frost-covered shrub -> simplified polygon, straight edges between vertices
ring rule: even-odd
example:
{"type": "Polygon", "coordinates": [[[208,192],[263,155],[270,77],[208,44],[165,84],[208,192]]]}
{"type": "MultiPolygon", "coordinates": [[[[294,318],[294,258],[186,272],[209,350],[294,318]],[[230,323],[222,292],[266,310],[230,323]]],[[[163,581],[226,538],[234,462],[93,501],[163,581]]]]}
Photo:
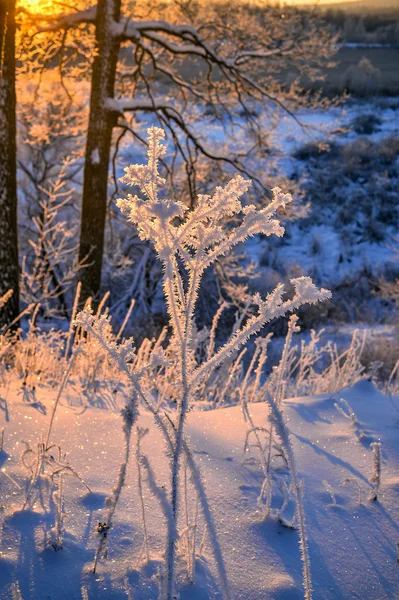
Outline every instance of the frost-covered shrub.
{"type": "Polygon", "coordinates": [[[338,149],[337,144],[332,142],[328,143],[322,142],[316,142],[313,141],[305,143],[294,151],[293,155],[297,160],[306,161],[319,158],[322,155],[329,154],[333,155],[337,153],[338,149]]]}
{"type": "Polygon", "coordinates": [[[372,113],[367,114],[359,114],[353,119],[351,123],[351,127],[357,134],[362,135],[369,135],[379,130],[379,126],[382,124],[382,120],[376,115],[372,113]]]}
{"type": "Polygon", "coordinates": [[[362,362],[367,370],[367,372],[372,365],[377,363],[381,365],[377,374],[377,382],[386,385],[391,381],[395,379],[395,373],[391,376],[399,357],[399,341],[397,329],[393,329],[391,334],[375,337],[373,336],[367,339],[362,355],[362,362]]]}
{"type": "Polygon", "coordinates": [[[344,208],[346,214],[335,225],[351,225],[353,230],[355,223],[360,234],[366,220],[365,216],[384,224],[393,224],[396,218],[398,197],[397,186],[398,175],[396,161],[399,155],[399,138],[393,135],[376,142],[362,137],[343,145],[330,145],[328,151],[324,148],[318,151],[318,147],[309,155],[306,145],[296,151],[295,157],[306,162],[306,177],[302,187],[310,201],[312,208],[311,216],[313,221],[320,222],[325,218],[325,214],[319,211],[319,207],[323,206],[329,211],[334,211],[334,216],[340,216],[344,208]],[[328,197],[328,206],[325,205],[328,197]]]}
{"type": "MultiPolygon", "coordinates": [[[[399,269],[391,262],[378,261],[378,265],[371,270],[368,245],[389,246],[392,236],[397,233],[399,197],[399,176],[398,167],[399,145],[398,136],[392,135],[377,141],[363,137],[341,144],[332,144],[329,151],[320,151],[313,145],[309,152],[307,144],[295,154],[301,161],[298,171],[303,177],[302,189],[311,206],[310,216],[294,226],[290,225],[286,228],[297,236],[299,231],[304,238],[310,236],[315,228],[319,227],[337,241],[334,259],[336,268],[331,272],[331,262],[324,263],[309,252],[309,261],[313,258],[314,267],[309,272],[318,284],[321,272],[328,270],[336,288],[334,292],[334,306],[330,305],[329,318],[337,321],[360,320],[373,323],[386,315],[382,303],[375,299],[378,279],[384,277],[391,280],[398,279],[399,269]],[[326,222],[330,223],[326,230],[326,222]]],[[[286,266],[277,260],[273,267],[284,273],[286,266]]]]}

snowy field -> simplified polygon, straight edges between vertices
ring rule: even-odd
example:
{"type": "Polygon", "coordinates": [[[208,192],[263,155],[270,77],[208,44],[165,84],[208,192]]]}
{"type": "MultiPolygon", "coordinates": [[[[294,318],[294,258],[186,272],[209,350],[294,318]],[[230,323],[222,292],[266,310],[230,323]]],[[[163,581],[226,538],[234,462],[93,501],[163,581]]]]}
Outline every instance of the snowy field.
{"type": "MultiPolygon", "coordinates": [[[[140,557],[143,541],[143,531],[138,494],[137,465],[132,460],[108,542],[108,560],[101,560],[96,575],[91,573],[97,540],[93,534],[96,524],[104,519],[104,501],[114,484],[123,453],[123,441],[120,416],[115,411],[90,408],[75,410],[67,403],[59,408],[52,436],[54,444],[60,444],[70,463],[92,490],[89,494],[74,476],[64,476],[64,548],[56,553],[48,543],[55,518],[54,506],[49,505],[48,480],[39,477],[33,492],[31,508],[22,511],[28,479],[20,459],[24,446],[22,439],[33,447],[45,435],[54,395],[45,389],[39,392],[37,406],[29,406],[13,387],[7,391],[2,388],[2,422],[5,428],[0,485],[1,524],[0,598],[77,600],[89,598],[151,600],[157,597],[159,568],[164,545],[165,523],[157,500],[148,493],[147,483],[143,481],[150,561],[147,565],[140,557]]],[[[399,599],[399,570],[396,561],[396,545],[399,540],[399,487],[398,398],[390,398],[379,393],[369,381],[361,380],[353,387],[336,394],[284,400],[284,409],[291,434],[298,470],[304,481],[304,501],[315,599],[353,599],[399,599]],[[373,455],[369,444],[375,441],[382,442],[381,485],[377,501],[369,500],[373,470],[373,455]],[[333,406],[341,398],[347,399],[359,423],[355,425],[333,406]]],[[[273,492],[273,515],[264,520],[256,504],[263,478],[256,461],[256,448],[243,454],[246,427],[240,407],[189,414],[187,433],[197,463],[202,469],[226,567],[232,600],[302,599],[301,566],[297,531],[281,524],[277,512],[283,501],[278,488],[273,492]]],[[[221,598],[213,557],[203,532],[203,521],[198,517],[195,582],[188,583],[183,540],[179,546],[181,569],[179,588],[181,600],[221,598]]],[[[168,469],[162,438],[151,417],[143,411],[138,424],[151,430],[143,442],[142,452],[149,457],[159,486],[168,485],[168,469]]],[[[257,426],[267,426],[267,406],[260,402],[249,409],[257,426]]],[[[284,479],[286,470],[280,459],[275,458],[275,481],[284,479]]],[[[190,487],[188,493],[189,521],[194,519],[195,503],[190,487]]],[[[290,502],[281,517],[287,521],[292,518],[290,502]]]]}
{"type": "MultiPolygon", "coordinates": [[[[355,300],[348,296],[347,302],[351,307],[343,319],[353,323],[363,319],[370,324],[383,323],[386,316],[391,323],[389,311],[385,314],[369,290],[356,289],[362,277],[372,289],[381,277],[397,278],[399,274],[397,247],[397,206],[391,207],[393,195],[397,190],[399,161],[398,154],[392,165],[384,167],[377,173],[376,163],[356,174],[346,173],[344,179],[334,178],[334,163],[322,163],[312,170],[314,155],[299,161],[297,154],[308,145],[324,144],[347,150],[348,155],[358,152],[357,144],[393,144],[399,136],[399,104],[395,98],[357,99],[349,100],[341,106],[326,109],[298,110],[295,114],[296,121],[283,111],[277,116],[275,129],[271,124],[269,111],[260,105],[254,107],[262,123],[270,130],[270,154],[265,162],[270,181],[277,181],[277,177],[287,178],[280,185],[286,192],[291,178],[302,180],[303,202],[311,201],[309,215],[285,224],[287,234],[280,240],[266,240],[257,236],[244,243],[248,259],[256,265],[258,276],[255,286],[258,290],[262,281],[298,273],[309,275],[319,284],[327,285],[331,290],[354,287],[356,291],[356,303],[366,309],[356,314],[355,300]],[[331,174],[330,187],[320,192],[325,199],[322,205],[312,199],[313,178],[328,170],[331,174]],[[358,121],[375,117],[377,122],[369,129],[355,131],[358,121]],[[377,211],[378,204],[391,214],[391,219],[384,220],[377,211]],[[377,224],[378,236],[368,233],[377,224]],[[387,183],[385,178],[391,178],[390,187],[381,187],[387,183]],[[378,198],[374,198],[375,188],[380,189],[378,198]],[[372,215],[367,212],[370,205],[374,205],[372,215]],[[344,222],[340,216],[345,205],[344,222]]],[[[203,142],[223,154],[226,146],[245,148],[248,143],[242,134],[243,120],[236,118],[236,129],[225,129],[211,120],[199,120],[197,132],[202,132],[203,142]]],[[[126,141],[121,147],[118,173],[122,174],[124,166],[140,160],[136,145],[126,141]]],[[[142,135],[151,121],[144,116],[137,125],[142,135]]]]}

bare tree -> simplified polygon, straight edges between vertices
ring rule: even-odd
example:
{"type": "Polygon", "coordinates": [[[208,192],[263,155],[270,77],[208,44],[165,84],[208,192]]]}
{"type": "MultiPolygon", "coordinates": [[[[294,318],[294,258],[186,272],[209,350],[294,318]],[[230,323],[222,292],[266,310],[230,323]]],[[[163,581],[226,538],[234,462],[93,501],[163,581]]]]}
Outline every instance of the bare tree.
{"type": "Polygon", "coordinates": [[[143,142],[134,117],[140,113],[150,113],[168,133],[174,142],[175,153],[168,170],[174,185],[177,167],[184,167],[189,194],[195,203],[198,172],[206,165],[219,169],[222,164],[251,177],[264,192],[268,190],[266,181],[257,168],[257,158],[267,152],[270,131],[276,123],[276,115],[282,110],[293,114],[294,103],[310,101],[299,93],[299,76],[314,77],[322,65],[327,65],[335,49],[332,36],[311,13],[288,8],[285,15],[278,6],[253,7],[249,5],[235,6],[233,15],[231,5],[185,2],[177,2],[161,6],[126,2],[121,12],[121,0],[99,0],[97,4],[83,10],[54,16],[38,16],[42,32],[62,32],[61,43],[67,45],[68,36],[77,27],[90,24],[95,26],[95,49],[92,67],[92,83],[84,175],[80,245],[80,260],[89,254],[92,266],[82,273],[82,298],[97,295],[100,288],[105,224],[107,208],[107,189],[114,128],[118,127],[120,132],[116,139],[116,151],[122,137],[129,132],[135,140],[143,142]],[[205,142],[203,137],[204,117],[217,123],[236,140],[236,153],[232,154],[205,142]],[[281,71],[291,69],[292,79],[290,86],[281,77],[281,71]],[[244,137],[246,141],[238,142],[239,137],[244,137]]]}
{"type": "Polygon", "coordinates": [[[3,0],[0,4],[0,266],[0,298],[8,291],[13,289],[13,294],[1,311],[0,324],[8,323],[16,318],[19,312],[19,288],[18,281],[19,275],[18,254],[17,219],[16,150],[16,103],[15,80],[15,0],[3,0]]]}

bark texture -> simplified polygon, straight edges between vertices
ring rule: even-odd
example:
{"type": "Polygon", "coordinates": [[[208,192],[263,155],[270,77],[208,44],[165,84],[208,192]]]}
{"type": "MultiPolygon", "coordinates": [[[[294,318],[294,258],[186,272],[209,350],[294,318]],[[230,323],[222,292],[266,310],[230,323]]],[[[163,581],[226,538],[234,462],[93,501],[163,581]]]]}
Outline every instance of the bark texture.
{"type": "Polygon", "coordinates": [[[0,325],[8,324],[19,315],[19,274],[18,251],[17,216],[16,148],[16,101],[15,78],[15,0],[0,0],[0,7],[0,297],[9,290],[13,289],[13,295],[0,312],[0,325]]]}
{"type": "Polygon", "coordinates": [[[117,63],[120,46],[120,39],[114,35],[114,23],[119,22],[120,16],[121,0],[99,0],[97,5],[96,36],[97,51],[93,63],[93,68],[89,124],[88,129],[85,161],[82,205],[79,258],[82,262],[88,256],[89,267],[82,269],[80,278],[82,283],[81,301],[84,302],[90,295],[95,303],[98,299],[100,289],[108,190],[108,172],[113,128],[116,123],[116,115],[107,105],[106,98],[113,98],[117,63]]]}

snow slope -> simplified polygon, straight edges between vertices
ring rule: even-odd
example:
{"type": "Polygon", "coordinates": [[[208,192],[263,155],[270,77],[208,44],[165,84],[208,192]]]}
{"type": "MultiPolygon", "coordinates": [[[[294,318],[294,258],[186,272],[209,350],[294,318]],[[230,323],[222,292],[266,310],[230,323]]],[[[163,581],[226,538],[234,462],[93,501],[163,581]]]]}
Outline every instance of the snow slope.
{"type": "MultiPolygon", "coordinates": [[[[26,600],[124,599],[153,600],[157,599],[158,571],[163,551],[165,524],[157,502],[145,489],[145,502],[151,559],[148,565],[136,564],[143,538],[137,490],[137,468],[133,455],[127,479],[109,537],[109,559],[101,562],[95,576],[90,571],[97,541],[93,534],[96,525],[104,516],[104,500],[114,485],[123,451],[120,415],[111,411],[91,408],[77,410],[69,405],[60,406],[52,437],[68,455],[70,462],[93,490],[90,495],[74,477],[65,478],[65,548],[57,553],[45,543],[55,515],[42,509],[46,502],[44,485],[37,489],[33,509],[22,511],[27,475],[20,462],[21,439],[34,444],[45,434],[53,398],[49,390],[38,393],[41,404],[29,405],[14,391],[1,390],[3,397],[0,425],[5,424],[4,450],[0,455],[3,471],[0,475],[0,599],[22,598],[26,600]]],[[[305,484],[305,503],[315,599],[399,599],[399,566],[396,561],[396,544],[399,539],[399,414],[393,400],[378,392],[370,382],[364,380],[334,397],[320,396],[285,400],[285,412],[291,432],[298,468],[305,484]],[[373,456],[368,444],[381,439],[383,456],[381,493],[377,502],[368,501],[373,456]],[[364,435],[360,440],[356,428],[333,405],[341,397],[347,399],[356,415],[364,435]],[[354,478],[362,488],[363,503],[359,505],[356,485],[340,486],[345,478],[354,478]],[[322,480],[331,486],[336,498],[335,506],[322,480]]],[[[276,518],[261,521],[256,499],[263,479],[257,465],[242,463],[246,427],[239,407],[189,414],[187,435],[203,473],[221,544],[234,600],[295,600],[303,597],[297,531],[283,526],[276,518]]],[[[180,600],[202,600],[220,597],[212,556],[206,538],[203,555],[197,564],[195,585],[188,583],[181,569],[180,600]]],[[[151,430],[143,442],[143,452],[149,457],[159,485],[169,486],[169,469],[161,436],[148,414],[142,413],[139,424],[151,430]]],[[[263,404],[250,405],[256,425],[267,425],[267,407],[263,404]]],[[[284,473],[284,468],[276,461],[276,472],[284,473]]],[[[203,527],[200,519],[199,530],[201,539],[203,527]]],[[[276,495],[275,506],[282,502],[276,495]]]]}

